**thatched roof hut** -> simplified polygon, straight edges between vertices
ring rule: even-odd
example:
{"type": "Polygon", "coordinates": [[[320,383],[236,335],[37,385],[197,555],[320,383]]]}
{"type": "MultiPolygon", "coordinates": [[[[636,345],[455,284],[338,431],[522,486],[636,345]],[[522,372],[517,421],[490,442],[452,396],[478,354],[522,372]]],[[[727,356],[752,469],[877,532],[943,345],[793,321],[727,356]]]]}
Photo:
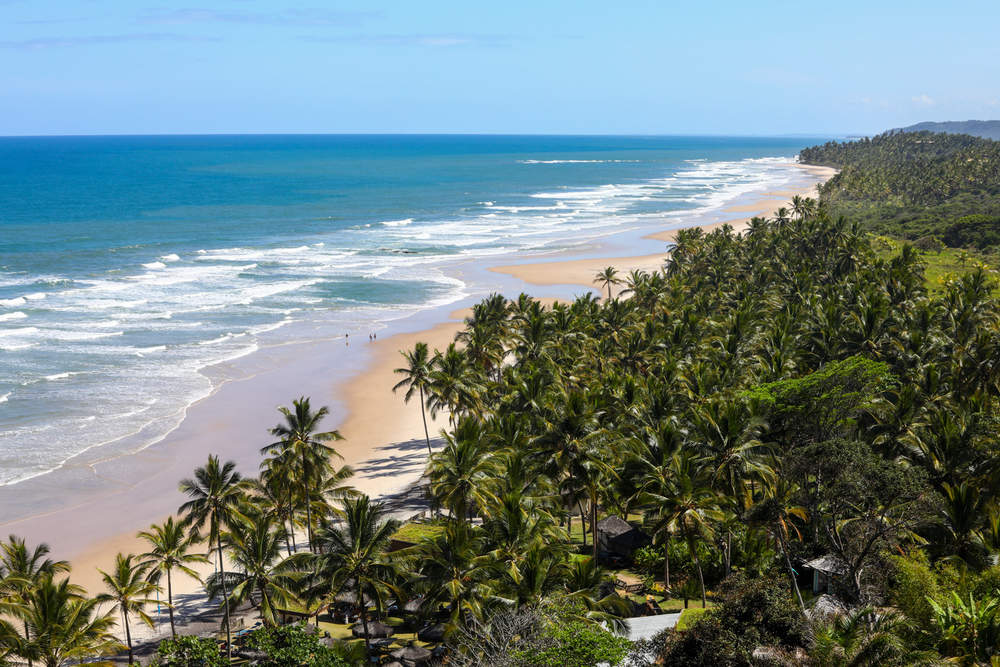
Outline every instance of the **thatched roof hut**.
{"type": "MultiPolygon", "coordinates": [[[[369,622],[367,636],[369,639],[376,638],[386,638],[392,636],[395,631],[392,627],[380,622],[369,622]]],[[[366,637],[364,624],[359,622],[350,627],[354,637],[361,638],[366,637]]]]}
{"type": "Polygon", "coordinates": [[[418,632],[417,636],[420,641],[431,643],[443,641],[445,633],[445,626],[439,623],[437,624],[429,625],[423,628],[418,632]]]}
{"type": "Polygon", "coordinates": [[[649,544],[652,540],[643,531],[617,516],[612,515],[600,520],[597,524],[598,545],[601,552],[617,556],[630,557],[636,549],[649,544]]]}
{"type": "Polygon", "coordinates": [[[391,656],[403,663],[407,667],[414,667],[428,663],[431,659],[433,655],[428,649],[414,645],[411,645],[392,652],[391,656]]]}

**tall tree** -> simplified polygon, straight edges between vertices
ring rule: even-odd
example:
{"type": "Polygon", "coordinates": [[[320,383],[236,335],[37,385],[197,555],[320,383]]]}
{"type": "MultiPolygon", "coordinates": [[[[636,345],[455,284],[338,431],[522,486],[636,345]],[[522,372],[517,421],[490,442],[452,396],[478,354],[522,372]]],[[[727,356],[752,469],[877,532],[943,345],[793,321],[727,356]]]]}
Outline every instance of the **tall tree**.
{"type": "Polygon", "coordinates": [[[622,280],[618,276],[618,271],[613,267],[609,266],[598,272],[595,276],[594,281],[603,285],[608,291],[608,300],[610,301],[612,297],[611,286],[621,284],[622,280]]]}
{"type": "Polygon", "coordinates": [[[200,542],[200,536],[195,532],[187,532],[184,526],[171,516],[161,524],[152,524],[148,530],[139,532],[137,536],[147,541],[151,550],[141,555],[142,565],[148,568],[150,582],[157,585],[165,574],[167,583],[167,603],[172,637],[176,638],[175,618],[172,591],[172,572],[176,569],[193,578],[200,581],[199,575],[191,566],[196,564],[209,562],[208,558],[198,553],[192,553],[191,549],[200,542]]]}
{"type": "Polygon", "coordinates": [[[224,607],[235,607],[244,602],[252,601],[259,611],[264,624],[272,627],[278,625],[277,607],[295,599],[294,592],[299,573],[297,567],[304,564],[303,554],[282,560],[281,554],[284,544],[284,533],[269,515],[257,509],[250,507],[231,523],[227,532],[227,541],[230,546],[230,556],[234,569],[224,574],[212,575],[208,582],[208,592],[213,598],[222,593],[224,607]]]}
{"type": "Polygon", "coordinates": [[[381,503],[372,501],[368,496],[362,495],[356,498],[344,498],[341,512],[342,522],[327,524],[321,532],[318,541],[320,548],[316,560],[312,589],[334,596],[346,588],[350,588],[356,597],[364,630],[366,648],[370,651],[366,597],[372,600],[380,610],[387,594],[392,588],[396,574],[395,567],[386,554],[390,539],[399,526],[399,521],[386,518],[388,512],[381,503]]]}
{"type": "Polygon", "coordinates": [[[328,408],[324,406],[313,413],[308,398],[302,397],[293,401],[294,411],[282,406],[278,409],[284,417],[284,423],[279,424],[270,430],[272,436],[279,438],[278,441],[262,448],[261,454],[277,454],[294,466],[305,507],[307,516],[306,524],[308,545],[311,552],[313,542],[312,535],[313,523],[311,498],[324,471],[329,467],[331,458],[340,456],[335,449],[326,443],[344,439],[338,431],[319,432],[319,422],[328,415],[328,408]]]}
{"type": "Polygon", "coordinates": [[[408,404],[415,393],[418,395],[420,403],[426,442],[429,456],[432,453],[426,417],[427,399],[425,395],[431,385],[431,375],[433,368],[433,361],[429,353],[428,345],[423,342],[417,342],[412,351],[400,352],[406,360],[406,366],[395,369],[396,374],[404,377],[393,386],[393,392],[405,387],[404,401],[408,404]]]}
{"type": "MultiPolygon", "coordinates": [[[[49,559],[50,548],[45,542],[30,550],[24,539],[11,535],[6,542],[0,544],[0,602],[11,604],[24,603],[33,589],[43,577],[51,577],[58,574],[69,572],[70,566],[67,561],[49,559]]],[[[24,629],[25,640],[30,641],[29,629],[26,623],[24,629]]]]}
{"type": "MultiPolygon", "coordinates": [[[[6,611],[26,625],[30,640],[24,641],[14,654],[30,661],[38,661],[47,667],[59,667],[71,661],[91,660],[95,657],[115,654],[125,648],[111,633],[115,623],[113,609],[103,613],[98,611],[99,599],[84,597],[82,589],[65,579],[54,581],[50,575],[44,575],[21,603],[11,606],[6,611]]],[[[88,663],[112,666],[109,661],[88,663]]]]}
{"type": "MultiPolygon", "coordinates": [[[[236,464],[230,460],[221,465],[218,456],[209,455],[206,465],[196,469],[193,477],[181,481],[179,489],[191,499],[180,506],[178,513],[185,516],[185,522],[189,529],[199,535],[202,528],[207,524],[209,549],[214,541],[218,557],[218,561],[223,597],[228,598],[225,588],[225,563],[223,547],[223,529],[230,524],[239,516],[238,505],[243,496],[244,484],[241,476],[236,470],[236,464]]],[[[224,609],[227,638],[227,656],[231,658],[231,627],[229,606],[225,604],[224,609]]]]}
{"type": "Polygon", "coordinates": [[[102,576],[102,580],[108,592],[98,595],[96,599],[100,602],[111,602],[113,611],[119,611],[123,622],[130,665],[134,664],[134,656],[129,617],[134,614],[149,627],[153,627],[153,621],[145,611],[147,605],[156,604],[156,600],[149,597],[158,591],[158,587],[147,579],[149,566],[142,564],[134,554],[126,555],[119,553],[116,557],[114,566],[110,573],[103,570],[98,570],[102,576]]]}

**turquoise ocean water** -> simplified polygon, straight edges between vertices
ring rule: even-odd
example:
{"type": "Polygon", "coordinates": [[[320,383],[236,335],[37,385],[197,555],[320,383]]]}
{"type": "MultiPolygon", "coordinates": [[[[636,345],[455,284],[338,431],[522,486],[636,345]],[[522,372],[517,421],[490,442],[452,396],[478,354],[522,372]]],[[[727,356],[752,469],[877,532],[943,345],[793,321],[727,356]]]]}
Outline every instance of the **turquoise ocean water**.
{"type": "Polygon", "coordinates": [[[350,136],[228,136],[0,138],[0,486],[43,474],[83,451],[129,443],[131,451],[160,439],[178,424],[187,405],[209,394],[219,380],[204,371],[213,364],[249,355],[262,347],[342,331],[362,336],[420,308],[454,302],[477,289],[448,271],[456,262],[567,249],[614,231],[663,227],[663,217],[712,210],[744,193],[782,186],[796,169],[787,162],[816,139],[688,137],[350,136]]]}

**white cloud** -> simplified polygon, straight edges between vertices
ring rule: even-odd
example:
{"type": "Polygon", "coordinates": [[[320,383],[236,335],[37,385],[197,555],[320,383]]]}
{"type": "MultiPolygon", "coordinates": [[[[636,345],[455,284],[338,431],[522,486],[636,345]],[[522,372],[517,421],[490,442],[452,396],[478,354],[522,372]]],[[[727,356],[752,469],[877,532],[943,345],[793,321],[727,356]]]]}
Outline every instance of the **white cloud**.
{"type": "Polygon", "coordinates": [[[911,98],[914,103],[919,105],[926,106],[933,106],[935,103],[934,99],[926,94],[921,94],[911,98]]]}

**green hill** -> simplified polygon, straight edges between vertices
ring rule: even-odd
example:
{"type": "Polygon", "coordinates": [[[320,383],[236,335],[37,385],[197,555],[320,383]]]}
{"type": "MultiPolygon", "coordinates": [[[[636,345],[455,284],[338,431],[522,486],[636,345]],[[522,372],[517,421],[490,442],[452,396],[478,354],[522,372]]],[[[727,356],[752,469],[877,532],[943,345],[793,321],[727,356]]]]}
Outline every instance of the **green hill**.
{"type": "Polygon", "coordinates": [[[923,239],[931,246],[941,242],[952,247],[973,247],[979,250],[996,249],[1000,243],[1000,142],[968,135],[924,132],[903,132],[898,130],[850,142],[832,142],[802,150],[799,157],[803,163],[838,167],[841,172],[823,185],[820,192],[821,203],[829,213],[850,217],[876,233],[917,241],[923,239]]]}
{"type": "Polygon", "coordinates": [[[921,132],[926,131],[938,133],[964,134],[996,140],[1000,140],[1000,120],[969,120],[967,121],[921,122],[898,130],[904,132],[921,132]]]}

